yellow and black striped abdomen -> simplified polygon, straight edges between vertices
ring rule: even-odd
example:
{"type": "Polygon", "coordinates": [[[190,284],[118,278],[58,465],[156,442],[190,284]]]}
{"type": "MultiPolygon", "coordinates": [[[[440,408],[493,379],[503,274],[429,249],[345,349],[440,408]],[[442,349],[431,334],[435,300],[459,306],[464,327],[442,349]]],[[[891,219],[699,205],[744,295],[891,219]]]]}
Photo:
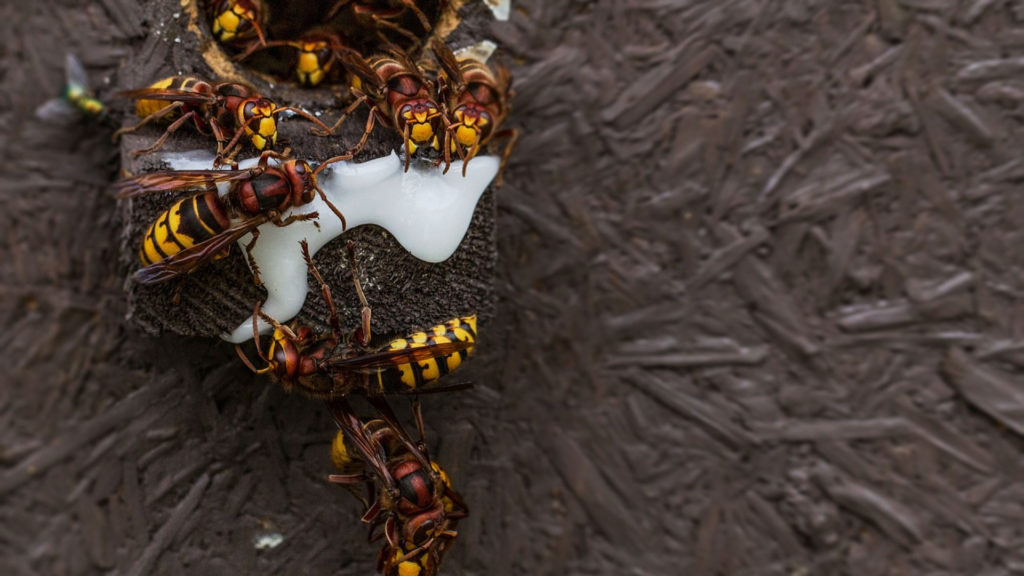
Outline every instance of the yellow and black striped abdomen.
{"type": "Polygon", "coordinates": [[[346,445],[343,431],[338,429],[331,448],[331,456],[332,462],[337,470],[342,473],[351,473],[357,468],[361,467],[362,463],[358,456],[351,454],[346,445]]]}
{"type": "Polygon", "coordinates": [[[207,192],[179,200],[167,210],[159,215],[146,232],[139,252],[140,260],[147,266],[165,259],[192,246],[215,236],[227,228],[230,222],[223,210],[216,192],[207,192]]]}
{"type": "Polygon", "coordinates": [[[443,324],[437,325],[425,331],[412,334],[404,338],[393,340],[385,350],[402,350],[410,348],[429,348],[455,342],[467,342],[471,345],[465,349],[416,362],[400,364],[378,371],[377,376],[381,391],[400,392],[423,388],[458,368],[475,351],[476,335],[476,316],[472,315],[451,320],[443,324]]]}
{"type": "Polygon", "coordinates": [[[214,7],[211,24],[211,29],[215,38],[220,42],[237,42],[256,35],[256,29],[253,24],[260,16],[252,2],[241,2],[237,0],[228,0],[220,2],[214,7]]]}
{"type": "MultiPolygon", "coordinates": [[[[154,90],[181,90],[188,91],[192,89],[195,84],[202,81],[194,77],[188,76],[172,76],[153,83],[148,88],[154,90]]],[[[144,118],[165,108],[173,103],[173,101],[153,99],[141,98],[136,101],[136,112],[138,116],[144,118]]],[[[178,110],[161,118],[161,121],[172,121],[181,115],[181,111],[178,110]]]]}
{"type": "Polygon", "coordinates": [[[297,47],[298,51],[295,67],[300,84],[311,87],[318,85],[330,71],[333,61],[333,55],[328,44],[322,41],[301,42],[297,47]]]}

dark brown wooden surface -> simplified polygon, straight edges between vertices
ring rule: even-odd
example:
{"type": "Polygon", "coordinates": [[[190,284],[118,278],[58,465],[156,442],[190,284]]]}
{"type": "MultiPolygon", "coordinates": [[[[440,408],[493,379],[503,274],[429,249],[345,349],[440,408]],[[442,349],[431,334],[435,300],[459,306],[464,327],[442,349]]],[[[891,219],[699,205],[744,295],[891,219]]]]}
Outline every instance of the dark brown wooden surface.
{"type": "MultiPolygon", "coordinates": [[[[444,567],[449,574],[1011,575],[1022,567],[1022,334],[1021,186],[1024,14],[1014,3],[982,0],[542,2],[514,0],[513,19],[493,32],[511,52],[517,93],[512,123],[524,132],[498,200],[497,313],[481,330],[481,355],[465,372],[477,385],[469,392],[425,398],[429,433],[472,510],[444,567]]],[[[79,53],[100,85],[136,49],[181,49],[158,35],[162,21],[125,0],[0,5],[0,142],[5,255],[0,270],[4,370],[0,396],[0,574],[370,574],[376,548],[366,544],[356,501],[324,480],[333,425],[320,407],[251,376],[227,347],[210,340],[144,337],[127,323],[122,270],[116,265],[121,227],[105,187],[117,168],[107,134],[86,125],[60,129],[35,122],[31,110],[59,87],[64,49],[79,53]],[[253,539],[269,532],[285,536],[278,548],[256,551],[253,539]]]]}

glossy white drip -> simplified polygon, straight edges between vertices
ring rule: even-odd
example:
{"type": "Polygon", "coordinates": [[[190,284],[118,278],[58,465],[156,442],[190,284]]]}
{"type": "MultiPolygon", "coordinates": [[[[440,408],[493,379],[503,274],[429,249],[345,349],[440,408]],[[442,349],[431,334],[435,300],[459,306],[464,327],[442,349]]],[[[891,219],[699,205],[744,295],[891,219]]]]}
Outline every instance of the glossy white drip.
{"type": "MultiPolygon", "coordinates": [[[[361,163],[340,162],[326,169],[318,177],[319,184],[333,204],[344,214],[349,229],[366,224],[376,224],[390,232],[403,247],[416,257],[427,262],[443,262],[455,252],[467,230],[478,200],[498,171],[499,159],[493,156],[477,156],[468,164],[466,176],[462,177],[462,161],[454,161],[446,175],[439,168],[413,165],[406,173],[399,155],[393,153],[389,156],[361,163]]],[[[305,238],[312,254],[343,232],[340,221],[318,196],[312,203],[294,209],[284,214],[318,212],[320,218],[310,221],[302,221],[283,227],[268,223],[259,227],[260,236],[252,252],[269,296],[261,309],[280,322],[286,322],[296,315],[302,307],[308,290],[306,266],[302,258],[299,242],[305,238]]],[[[210,169],[213,157],[205,152],[194,151],[186,153],[168,153],[162,157],[175,170],[210,169]]],[[[252,338],[252,319],[249,315],[232,333],[221,336],[236,344],[252,338]]],[[[253,158],[238,162],[241,169],[254,166],[259,159],[253,158]]],[[[241,251],[251,238],[247,235],[238,242],[241,251]]],[[[260,333],[266,333],[270,327],[260,319],[260,333]]]]}

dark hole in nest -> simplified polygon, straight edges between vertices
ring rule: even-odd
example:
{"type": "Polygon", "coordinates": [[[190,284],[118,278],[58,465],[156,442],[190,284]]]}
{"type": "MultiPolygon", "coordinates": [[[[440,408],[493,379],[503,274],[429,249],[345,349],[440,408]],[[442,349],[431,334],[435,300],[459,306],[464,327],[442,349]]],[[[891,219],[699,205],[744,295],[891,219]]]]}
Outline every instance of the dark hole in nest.
{"type": "MultiPolygon", "coordinates": [[[[392,47],[399,49],[415,59],[421,55],[432,31],[440,21],[447,3],[443,0],[415,0],[415,9],[398,0],[368,1],[311,0],[302,2],[290,2],[282,0],[264,0],[254,2],[258,10],[267,12],[262,18],[263,30],[269,46],[258,46],[259,40],[253,39],[232,43],[225,46],[240,62],[242,66],[288,81],[295,81],[299,55],[298,47],[280,44],[314,38],[332,37],[343,46],[368,57],[392,47]]],[[[219,0],[206,2],[207,27],[211,29],[216,14],[228,8],[229,0],[219,0]]],[[[321,84],[348,83],[341,72],[342,66],[336,62],[321,84]]]]}

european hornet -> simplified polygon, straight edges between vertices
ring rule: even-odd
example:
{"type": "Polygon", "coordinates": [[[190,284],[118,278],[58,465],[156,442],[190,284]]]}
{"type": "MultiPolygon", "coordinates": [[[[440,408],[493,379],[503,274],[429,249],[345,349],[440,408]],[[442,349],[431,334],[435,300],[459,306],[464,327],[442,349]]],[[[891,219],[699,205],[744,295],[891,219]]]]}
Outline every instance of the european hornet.
{"type": "Polygon", "coordinates": [[[433,386],[434,382],[457,368],[474,352],[476,339],[476,315],[460,317],[393,341],[381,347],[369,348],[371,311],[359,284],[352,245],[349,245],[349,259],[356,290],[362,305],[361,323],[350,335],[342,336],[338,315],[329,288],[312,262],[307,246],[304,240],[301,244],[303,256],[311,273],[320,285],[322,295],[329,309],[330,332],[320,332],[296,321],[284,326],[255,307],[253,321],[254,341],[259,358],[268,364],[262,368],[256,368],[238,345],[235,349],[246,365],[256,374],[267,374],[288,392],[296,391],[315,398],[336,398],[355,392],[369,397],[450,389],[433,386]],[[257,318],[262,318],[274,327],[272,341],[266,355],[261,348],[257,318]]]}
{"type": "Polygon", "coordinates": [[[299,221],[317,218],[319,213],[295,214],[282,218],[282,214],[290,208],[310,203],[318,193],[345,226],[345,219],[317,184],[317,174],[331,162],[326,162],[313,170],[306,161],[287,158],[287,154],[264,151],[256,167],[243,170],[200,170],[151,172],[117,182],[114,190],[118,198],[133,198],[164,191],[204,190],[177,202],[158,216],[145,233],[139,255],[144,267],[135,273],[136,280],[144,284],[158,283],[187,274],[206,262],[227,256],[232,244],[249,232],[253,236],[247,247],[247,254],[256,284],[260,284],[259,274],[251,253],[259,234],[257,227],[267,222],[283,226],[299,221]],[[280,165],[269,165],[270,158],[279,159],[280,165]]]}
{"type": "Polygon", "coordinates": [[[215,39],[221,43],[238,45],[258,38],[259,44],[265,44],[266,40],[263,31],[267,18],[267,10],[262,0],[214,0],[207,3],[207,9],[211,22],[211,31],[215,39]]]}
{"type": "Polygon", "coordinates": [[[439,158],[440,148],[439,134],[442,126],[443,114],[433,97],[434,85],[425,78],[420,68],[401,51],[394,49],[385,54],[376,56],[367,61],[357,54],[349,51],[339,54],[352,76],[351,92],[356,98],[346,109],[335,125],[321,135],[333,133],[358,106],[365,102],[370,109],[363,136],[359,142],[348,154],[356,154],[363,148],[377,121],[382,122],[401,133],[405,147],[405,171],[409,169],[411,156],[433,159],[439,158]]]}
{"type": "Polygon", "coordinates": [[[493,68],[472,57],[458,59],[443,41],[437,40],[431,45],[441,71],[438,78],[439,92],[445,107],[446,124],[444,144],[445,172],[449,169],[453,151],[463,162],[463,176],[470,160],[491,141],[498,138],[508,138],[499,168],[496,184],[501,185],[501,175],[518,137],[518,131],[513,129],[498,130],[508,115],[508,102],[512,95],[510,74],[504,65],[497,64],[493,68]]]}
{"type": "Polygon", "coordinates": [[[36,109],[36,116],[44,121],[60,123],[67,122],[80,117],[96,119],[107,119],[107,108],[103,102],[97,99],[89,87],[88,77],[80,61],[69,52],[66,56],[66,82],[60,96],[46,101],[36,109]]]}
{"type": "Polygon", "coordinates": [[[418,402],[413,401],[413,410],[420,439],[415,444],[409,437],[388,404],[379,397],[374,405],[383,418],[360,422],[345,399],[330,400],[328,405],[339,427],[331,452],[333,462],[344,474],[329,475],[329,481],[344,485],[365,483],[367,487],[367,509],[361,520],[371,526],[371,541],[384,536],[385,543],[378,557],[377,571],[388,576],[432,576],[437,574],[443,556],[458,535],[455,529],[458,521],[468,516],[469,510],[459,494],[453,489],[447,473],[427,454],[423,422],[418,402]],[[355,455],[347,449],[346,441],[355,449],[355,455]],[[382,526],[382,533],[377,533],[377,528],[382,526]]]}
{"type": "Polygon", "coordinates": [[[160,148],[168,137],[191,119],[199,133],[212,133],[218,142],[217,165],[232,157],[243,135],[251,142],[254,148],[261,151],[277,143],[277,114],[289,110],[326,130],[325,125],[311,114],[298,108],[277,106],[273,101],[260,95],[254,88],[243,84],[230,82],[213,84],[192,76],[173,76],[158,81],[146,88],[121,92],[116,97],[136,99],[136,113],[144,119],[134,126],[121,129],[114,133],[115,138],[122,134],[134,132],[155,120],[173,121],[158,140],[149,148],[132,151],[136,156],[152,152],[160,148]]]}
{"type": "Polygon", "coordinates": [[[300,84],[307,87],[315,87],[328,77],[334,65],[337,61],[339,52],[350,50],[338,34],[322,30],[315,30],[306,33],[298,40],[278,40],[270,41],[260,44],[253,44],[246,50],[238,55],[236,59],[241,60],[248,57],[258,50],[281,46],[294,48],[296,52],[294,64],[295,73],[300,84]]]}
{"type": "MultiPolygon", "coordinates": [[[[418,49],[421,44],[421,39],[404,27],[403,20],[407,13],[411,12],[422,27],[424,33],[429,33],[432,29],[429,18],[417,4],[415,0],[338,0],[327,14],[326,20],[334,18],[343,8],[346,12],[342,20],[354,23],[357,28],[364,30],[375,30],[380,41],[386,44],[392,42],[383,34],[384,29],[394,32],[411,42],[413,47],[418,49]]],[[[445,5],[445,0],[440,0],[441,8],[445,5]]]]}

